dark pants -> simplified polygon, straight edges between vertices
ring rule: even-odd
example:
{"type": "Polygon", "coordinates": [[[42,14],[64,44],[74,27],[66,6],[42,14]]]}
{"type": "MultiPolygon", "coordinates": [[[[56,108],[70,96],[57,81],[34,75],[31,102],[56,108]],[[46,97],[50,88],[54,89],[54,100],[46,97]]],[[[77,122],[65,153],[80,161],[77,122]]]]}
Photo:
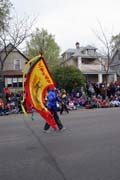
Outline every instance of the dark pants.
{"type": "Polygon", "coordinates": [[[60,112],[61,115],[63,112],[63,111],[67,111],[65,112],[69,113],[69,111],[66,104],[62,104],[60,112]]]}
{"type": "MultiPolygon", "coordinates": [[[[57,113],[57,111],[53,111],[52,109],[51,113],[52,113],[56,123],[59,129],[62,129],[63,127],[62,123],[61,122],[57,113]]],[[[50,127],[50,126],[46,121],[44,128],[44,130],[48,130],[50,127]]]]}

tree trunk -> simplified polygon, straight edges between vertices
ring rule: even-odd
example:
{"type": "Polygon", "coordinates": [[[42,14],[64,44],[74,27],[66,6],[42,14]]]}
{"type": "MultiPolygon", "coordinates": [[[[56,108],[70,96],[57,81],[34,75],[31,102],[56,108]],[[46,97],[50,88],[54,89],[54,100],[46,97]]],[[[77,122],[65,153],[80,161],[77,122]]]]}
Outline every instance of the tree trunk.
{"type": "Polygon", "coordinates": [[[0,73],[0,96],[4,95],[3,94],[4,85],[4,81],[3,68],[4,66],[2,61],[1,60],[0,73]]]}

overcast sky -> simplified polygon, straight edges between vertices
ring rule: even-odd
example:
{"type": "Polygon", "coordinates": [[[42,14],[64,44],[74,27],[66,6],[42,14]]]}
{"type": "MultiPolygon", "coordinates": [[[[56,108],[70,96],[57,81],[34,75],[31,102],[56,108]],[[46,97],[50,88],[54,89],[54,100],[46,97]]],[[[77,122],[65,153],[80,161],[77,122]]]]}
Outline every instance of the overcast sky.
{"type": "Polygon", "coordinates": [[[62,52],[69,48],[74,48],[75,46],[75,42],[79,41],[81,46],[90,45],[94,45],[98,46],[98,40],[92,30],[93,29],[96,31],[100,31],[100,29],[97,20],[99,19],[106,34],[110,35],[115,35],[119,33],[120,31],[120,0],[11,0],[17,12],[18,16],[24,16],[24,14],[31,15],[33,18],[33,16],[37,16],[38,20],[35,26],[39,28],[39,29],[43,28],[53,35],[55,35],[55,40],[60,47],[62,52]]]}

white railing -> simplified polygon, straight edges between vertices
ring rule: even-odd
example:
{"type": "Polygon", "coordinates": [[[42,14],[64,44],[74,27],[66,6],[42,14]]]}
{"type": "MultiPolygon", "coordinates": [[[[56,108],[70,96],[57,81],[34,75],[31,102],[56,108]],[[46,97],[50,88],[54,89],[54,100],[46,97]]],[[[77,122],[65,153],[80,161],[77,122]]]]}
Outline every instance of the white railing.
{"type": "Polygon", "coordinates": [[[79,67],[80,70],[83,71],[99,71],[103,70],[103,66],[98,64],[99,65],[88,64],[90,65],[86,64],[80,64],[79,67]]]}

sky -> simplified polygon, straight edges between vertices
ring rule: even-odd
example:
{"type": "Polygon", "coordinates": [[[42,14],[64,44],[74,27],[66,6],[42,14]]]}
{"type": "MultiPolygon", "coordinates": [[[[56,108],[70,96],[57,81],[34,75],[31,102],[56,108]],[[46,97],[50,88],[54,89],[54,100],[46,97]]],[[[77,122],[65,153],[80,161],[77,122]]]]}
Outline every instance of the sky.
{"type": "Polygon", "coordinates": [[[37,17],[37,20],[34,26],[34,28],[38,27],[39,29],[43,28],[49,32],[47,33],[54,35],[56,43],[58,44],[62,52],[66,51],[69,48],[75,48],[75,42],[79,42],[81,46],[91,45],[95,46],[99,48],[100,42],[93,31],[98,32],[96,33],[101,34],[100,27],[98,21],[100,22],[104,31],[108,38],[119,33],[120,33],[120,0],[11,0],[12,3],[16,11],[18,16],[21,17],[27,15],[30,17],[37,17]]]}

